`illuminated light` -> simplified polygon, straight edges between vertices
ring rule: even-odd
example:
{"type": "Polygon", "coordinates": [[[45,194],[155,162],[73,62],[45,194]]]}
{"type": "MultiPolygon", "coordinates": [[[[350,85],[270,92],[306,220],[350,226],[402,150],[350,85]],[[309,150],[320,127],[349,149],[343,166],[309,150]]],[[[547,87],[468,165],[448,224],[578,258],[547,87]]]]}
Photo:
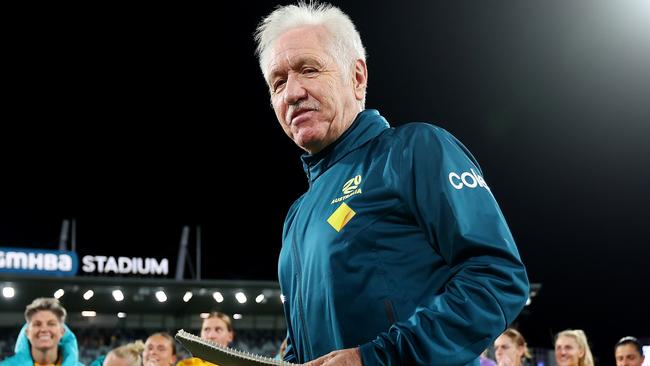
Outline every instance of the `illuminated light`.
{"type": "Polygon", "coordinates": [[[257,296],[255,300],[257,304],[258,303],[261,303],[265,298],[264,294],[261,294],[257,296]]]}
{"type": "Polygon", "coordinates": [[[124,312],[118,312],[117,315],[118,318],[126,318],[127,314],[124,312]]]}
{"type": "Polygon", "coordinates": [[[210,314],[208,313],[201,313],[200,316],[201,319],[206,319],[208,318],[210,314]]]}
{"type": "Polygon", "coordinates": [[[158,301],[162,303],[163,302],[167,301],[167,296],[164,291],[160,290],[156,292],[155,295],[158,301]]]}
{"type": "Polygon", "coordinates": [[[5,298],[13,298],[15,295],[15,290],[14,288],[10,286],[7,286],[3,288],[2,293],[5,298]]]}
{"type": "Polygon", "coordinates": [[[532,298],[530,297],[528,297],[527,302],[526,300],[525,306],[529,306],[532,302],[532,298]]]}
{"type": "Polygon", "coordinates": [[[81,314],[84,317],[94,317],[96,316],[96,312],[94,311],[82,311],[81,314]]]}
{"type": "Polygon", "coordinates": [[[284,295],[282,294],[281,293],[280,298],[281,302],[284,303],[286,299],[284,295]]]}
{"type": "Polygon", "coordinates": [[[122,291],[118,289],[119,290],[114,290],[112,293],[112,295],[116,301],[123,301],[124,299],[124,295],[122,291]]]}
{"type": "Polygon", "coordinates": [[[93,290],[89,290],[87,291],[83,294],[83,298],[86,300],[88,300],[94,296],[94,292],[93,290]]]}
{"type": "Polygon", "coordinates": [[[247,298],[245,294],[242,292],[237,292],[235,295],[236,300],[240,303],[243,304],[247,302],[247,298]]]}
{"type": "Polygon", "coordinates": [[[242,315],[237,313],[233,315],[233,319],[238,320],[242,319],[242,315]]]}
{"type": "Polygon", "coordinates": [[[183,301],[186,302],[188,302],[193,296],[192,292],[188,291],[184,294],[183,299],[183,301]]]}
{"type": "Polygon", "coordinates": [[[220,292],[217,291],[213,293],[213,298],[214,298],[216,302],[220,303],[224,301],[224,297],[223,296],[220,292]]]}
{"type": "Polygon", "coordinates": [[[55,291],[54,295],[53,295],[56,299],[60,299],[65,293],[66,292],[62,289],[57,289],[59,290],[55,291]]]}

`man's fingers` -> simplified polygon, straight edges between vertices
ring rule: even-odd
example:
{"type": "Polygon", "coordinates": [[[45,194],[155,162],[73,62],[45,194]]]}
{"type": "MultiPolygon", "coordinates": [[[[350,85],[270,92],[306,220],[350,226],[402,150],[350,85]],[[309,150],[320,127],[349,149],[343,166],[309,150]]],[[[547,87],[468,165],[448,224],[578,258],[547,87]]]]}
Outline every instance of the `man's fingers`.
{"type": "Polygon", "coordinates": [[[305,366],[321,366],[331,358],[330,354],[322,356],[321,357],[315,360],[313,360],[302,365],[305,366]]]}

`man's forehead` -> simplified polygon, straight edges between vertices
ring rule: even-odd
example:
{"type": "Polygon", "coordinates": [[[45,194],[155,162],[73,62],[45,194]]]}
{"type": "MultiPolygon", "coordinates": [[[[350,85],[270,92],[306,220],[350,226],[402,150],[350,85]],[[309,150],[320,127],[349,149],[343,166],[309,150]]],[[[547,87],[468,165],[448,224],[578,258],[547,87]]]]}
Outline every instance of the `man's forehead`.
{"type": "Polygon", "coordinates": [[[294,66],[306,59],[322,59],[328,55],[327,42],[327,34],[324,28],[320,27],[300,27],[289,31],[280,36],[274,43],[271,49],[269,60],[269,69],[276,68],[284,64],[294,66]]]}

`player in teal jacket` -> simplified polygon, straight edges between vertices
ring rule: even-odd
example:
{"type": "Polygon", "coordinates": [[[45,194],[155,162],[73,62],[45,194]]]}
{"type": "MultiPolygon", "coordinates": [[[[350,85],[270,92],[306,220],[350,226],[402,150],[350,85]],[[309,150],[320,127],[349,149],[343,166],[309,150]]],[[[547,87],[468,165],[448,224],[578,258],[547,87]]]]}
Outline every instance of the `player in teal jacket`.
{"type": "Polygon", "coordinates": [[[273,109],[284,132],[307,153],[302,158],[310,189],[292,205],[285,220],[279,264],[279,274],[288,329],[288,345],[284,360],[299,363],[314,361],[307,366],[414,365],[459,366],[478,362],[478,356],[516,318],[528,298],[528,279],[510,231],[479,166],[467,149],[448,132],[426,123],[413,123],[392,129],[377,110],[365,110],[365,94],[368,77],[363,46],[351,20],[337,8],[312,2],[276,8],[259,26],[257,36],[260,65],[270,91],[273,109]]]}
{"type": "MultiPolygon", "coordinates": [[[[27,324],[21,330],[17,338],[15,346],[15,354],[0,362],[0,366],[32,366],[34,363],[31,353],[31,346],[26,333],[27,324]]],[[[65,332],[59,343],[59,351],[62,355],[61,362],[61,366],[83,366],[83,364],[78,361],[79,357],[79,352],[76,338],[73,332],[64,324],[65,332]]]]}

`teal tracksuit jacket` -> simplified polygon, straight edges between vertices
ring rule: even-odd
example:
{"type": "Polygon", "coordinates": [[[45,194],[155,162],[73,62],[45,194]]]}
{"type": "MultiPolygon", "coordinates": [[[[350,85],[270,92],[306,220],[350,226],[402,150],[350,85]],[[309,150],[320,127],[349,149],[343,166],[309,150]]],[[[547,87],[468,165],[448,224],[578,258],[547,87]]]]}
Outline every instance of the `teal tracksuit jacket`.
{"type": "Polygon", "coordinates": [[[447,131],[429,124],[413,123],[392,129],[377,110],[365,110],[358,115],[350,128],[335,142],[319,153],[302,157],[310,188],[290,207],[283,229],[283,244],[279,260],[279,276],[288,328],[288,346],[285,360],[302,363],[339,349],[359,347],[364,365],[453,365],[478,364],[477,356],[520,314],[528,295],[529,285],[525,269],[505,220],[476,161],[467,149],[447,131]]]}

